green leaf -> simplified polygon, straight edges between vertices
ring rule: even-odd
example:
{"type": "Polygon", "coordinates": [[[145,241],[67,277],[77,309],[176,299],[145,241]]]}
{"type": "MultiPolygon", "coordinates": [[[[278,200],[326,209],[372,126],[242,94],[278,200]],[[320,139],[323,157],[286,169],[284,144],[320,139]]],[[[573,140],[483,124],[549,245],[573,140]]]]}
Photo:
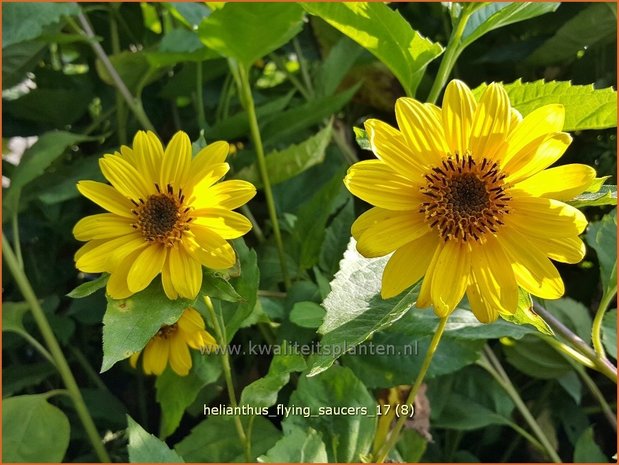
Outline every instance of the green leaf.
{"type": "Polygon", "coordinates": [[[289,345],[285,343],[281,346],[282,352],[273,357],[268,373],[264,377],[257,380],[245,387],[241,395],[240,405],[246,404],[255,407],[270,407],[276,403],[278,392],[289,382],[291,373],[303,371],[306,367],[305,360],[301,355],[294,353],[289,345]]]}
{"type": "Polygon", "coordinates": [[[592,47],[598,43],[615,38],[617,29],[617,17],[616,4],[608,3],[601,3],[588,6],[571,18],[556,31],[554,35],[533,52],[527,59],[529,63],[537,65],[546,65],[578,59],[577,53],[592,47]]]}
{"type": "Polygon", "coordinates": [[[170,11],[172,15],[191,29],[196,29],[204,19],[210,15],[212,10],[212,6],[201,3],[186,3],[178,2],[176,3],[165,3],[162,5],[170,11]]]}
{"type": "Polygon", "coordinates": [[[146,431],[127,414],[127,422],[128,426],[127,431],[129,439],[128,449],[129,459],[130,463],[184,463],[184,461],[175,451],[170,449],[164,442],[146,431]]]}
{"type": "Polygon", "coordinates": [[[44,53],[49,49],[45,42],[37,41],[33,40],[12,45],[2,49],[2,89],[8,89],[18,85],[23,81],[27,73],[33,70],[40,60],[44,53]]]}
{"type": "Polygon", "coordinates": [[[588,308],[579,302],[569,298],[563,298],[555,300],[547,300],[544,307],[587,343],[591,342],[592,319],[588,308]]]}
{"type": "MultiPolygon", "coordinates": [[[[36,387],[49,377],[53,375],[57,375],[57,370],[50,362],[41,362],[26,364],[14,364],[3,367],[3,380],[2,393],[4,397],[11,396],[24,390],[36,387]]],[[[3,309],[6,311],[6,307],[3,309]]]]}
{"type": "Polygon", "coordinates": [[[556,380],[561,386],[574,400],[578,406],[582,398],[582,383],[576,372],[569,372],[556,380]]]}
{"type": "Polygon", "coordinates": [[[104,288],[107,284],[109,278],[109,274],[104,273],[96,279],[81,284],[65,295],[67,296],[76,299],[87,297],[100,289],[104,288]]]}
{"type": "Polygon", "coordinates": [[[11,3],[3,6],[2,19],[2,48],[15,44],[36,38],[41,35],[45,28],[50,25],[59,22],[63,16],[77,15],[80,10],[78,5],[74,3],[49,3],[38,5],[31,3],[11,3]]]}
{"type": "Polygon", "coordinates": [[[93,97],[91,89],[83,88],[64,89],[60,88],[38,88],[32,90],[18,99],[5,102],[4,109],[10,117],[23,120],[52,125],[56,127],[65,127],[73,123],[85,114],[93,97]],[[62,112],[58,112],[58,108],[63,108],[62,112]]]}
{"type": "Polygon", "coordinates": [[[289,315],[289,318],[292,323],[305,328],[318,328],[322,323],[326,312],[324,308],[315,302],[296,302],[294,305],[289,315]]]}
{"type": "MultiPolygon", "coordinates": [[[[332,132],[332,126],[329,124],[319,132],[299,144],[294,144],[281,151],[275,151],[267,155],[265,159],[266,167],[271,185],[275,185],[291,178],[303,172],[311,167],[323,162],[325,155],[325,151],[331,140],[332,132]]],[[[246,180],[254,184],[258,188],[262,188],[262,181],[257,164],[256,162],[239,171],[235,177],[246,180]]]]}
{"type": "Polygon", "coordinates": [[[351,226],[355,219],[354,212],[354,203],[352,199],[349,199],[336,215],[331,223],[326,230],[324,240],[320,251],[319,264],[321,269],[326,272],[329,280],[338,270],[340,261],[347,247],[351,233],[351,226]]]}
{"type": "Polygon", "coordinates": [[[617,309],[612,309],[605,314],[603,319],[602,328],[602,340],[608,354],[617,360],[617,309]]]}
{"type": "Polygon", "coordinates": [[[346,37],[342,37],[331,49],[327,57],[321,62],[316,75],[315,82],[316,92],[319,97],[333,95],[350,69],[364,50],[353,41],[346,37]]]}
{"type": "Polygon", "coordinates": [[[2,459],[3,463],[12,462],[45,462],[58,463],[62,461],[69,445],[70,431],[69,421],[64,413],[58,408],[48,403],[46,394],[38,394],[36,395],[27,395],[5,398],[2,402],[2,434],[3,450],[2,459]]]}
{"type": "Polygon", "coordinates": [[[299,33],[302,27],[303,11],[297,4],[291,3],[274,4],[262,3],[227,3],[224,8],[216,10],[200,24],[198,31],[200,38],[205,45],[225,57],[235,59],[248,68],[252,63],[283,45],[299,33]]]}
{"type": "Polygon", "coordinates": [[[504,26],[529,19],[544,14],[555,11],[561,3],[555,2],[550,3],[538,2],[491,2],[481,6],[472,14],[467,23],[462,36],[462,47],[466,47],[486,33],[504,26]]]}
{"type": "Polygon", "coordinates": [[[566,202],[577,208],[596,206],[617,205],[617,185],[604,185],[594,192],[586,192],[566,202]]]}
{"type": "Polygon", "coordinates": [[[612,287],[616,288],[617,238],[617,210],[615,209],[607,214],[599,221],[590,223],[586,233],[586,238],[587,242],[596,252],[600,266],[600,272],[602,285],[604,292],[609,292],[612,287]]]}
{"type": "Polygon", "coordinates": [[[222,369],[220,360],[214,355],[203,354],[199,351],[192,351],[192,368],[187,376],[180,376],[168,367],[157,379],[155,383],[156,391],[156,400],[161,406],[161,437],[165,438],[171,435],[179,425],[185,411],[196,399],[199,393],[204,387],[217,381],[221,375],[222,369]]]}
{"type": "Polygon", "coordinates": [[[383,257],[375,259],[367,259],[357,252],[355,242],[352,238],[340,266],[340,270],[331,283],[332,290],[323,303],[326,313],[324,322],[317,332],[323,335],[320,345],[329,346],[330,350],[312,356],[309,365],[311,369],[309,376],[314,376],[326,370],[342,355],[367,339],[377,331],[388,327],[403,316],[414,303],[417,297],[417,289],[413,288],[401,298],[383,300],[380,296],[381,278],[383,270],[389,257],[383,257]]]}
{"type": "Polygon", "coordinates": [[[200,40],[196,32],[181,28],[176,28],[166,32],[159,45],[158,50],[145,52],[145,57],[151,66],[155,67],[172,66],[178,63],[187,61],[200,62],[216,58],[219,58],[219,54],[205,47],[200,40]]]}
{"type": "Polygon", "coordinates": [[[555,334],[548,325],[533,309],[533,303],[530,295],[519,287],[518,305],[515,313],[500,313],[500,317],[504,320],[517,325],[530,325],[536,328],[540,333],[552,336],[555,334]]]}
{"type": "MultiPolygon", "coordinates": [[[[166,68],[155,68],[150,62],[146,52],[139,52],[124,51],[109,56],[110,61],[120,77],[133,95],[139,95],[144,87],[162,77],[166,72],[166,68]]],[[[96,69],[101,80],[114,87],[114,82],[110,74],[101,61],[97,59],[96,64],[96,69]]]]}
{"type": "Polygon", "coordinates": [[[366,131],[364,129],[357,127],[352,127],[355,135],[355,139],[359,147],[364,150],[372,150],[366,131]]]}
{"type": "Polygon", "coordinates": [[[387,66],[396,77],[409,96],[413,96],[428,64],[442,53],[443,47],[439,44],[431,41],[412,29],[409,23],[398,13],[382,3],[302,3],[303,7],[311,14],[318,16],[368,50],[387,66]]]}
{"type": "MultiPolygon", "coordinates": [[[[595,89],[593,85],[573,85],[567,81],[548,81],[540,80],[532,82],[524,83],[519,79],[513,83],[504,86],[509,96],[512,105],[525,116],[540,107],[549,104],[562,104],[565,108],[565,121],[563,130],[570,131],[593,129],[603,129],[617,126],[617,93],[613,88],[595,89]]],[[[474,94],[478,97],[487,85],[483,84],[474,90],[474,94]]]]}
{"type": "Polygon", "coordinates": [[[507,341],[503,346],[503,350],[509,363],[522,372],[534,378],[545,379],[552,379],[560,377],[572,371],[572,367],[566,359],[553,348],[544,341],[536,337],[531,336],[527,336],[519,341],[507,341]]]}
{"type": "Polygon", "coordinates": [[[304,430],[298,427],[294,426],[287,431],[283,438],[278,441],[272,448],[263,455],[257,458],[260,463],[328,463],[328,458],[325,446],[320,434],[312,428],[308,428],[304,430]]]}
{"type": "Polygon", "coordinates": [[[593,427],[589,427],[582,433],[575,444],[573,461],[576,463],[604,463],[609,462],[609,458],[601,449],[597,444],[594,439],[593,427]]]}
{"type": "MultiPolygon", "coordinates": [[[[191,433],[175,446],[176,451],[188,462],[226,463],[247,462],[243,445],[239,440],[234,421],[234,415],[212,415],[192,429],[191,433]]],[[[257,415],[254,419],[251,441],[251,457],[252,461],[273,447],[282,436],[280,431],[276,429],[273,424],[263,417],[257,415]]],[[[246,432],[248,424],[249,417],[241,417],[246,432]]]]}
{"type": "Polygon", "coordinates": [[[3,302],[2,321],[2,331],[22,332],[26,331],[23,325],[23,318],[30,308],[29,304],[24,301],[22,302],[3,302]]]}
{"type": "Polygon", "coordinates": [[[376,426],[375,411],[376,402],[361,381],[357,379],[350,369],[338,366],[315,377],[300,376],[297,388],[290,398],[290,405],[309,408],[310,415],[287,416],[284,422],[284,431],[296,426],[306,430],[308,426],[321,433],[326,446],[329,462],[347,463],[360,461],[368,452],[372,444],[376,426]],[[335,411],[339,407],[344,407],[346,411],[335,411]]]}
{"type": "Polygon", "coordinates": [[[169,300],[163,291],[160,280],[157,279],[146,289],[126,299],[116,300],[107,297],[108,304],[103,320],[103,358],[101,372],[109,370],[116,362],[126,359],[134,353],[143,349],[148,342],[159,330],[161,326],[174,324],[180,317],[184,309],[192,305],[193,301],[181,298],[174,300],[169,300]]]}
{"type": "Polygon", "coordinates": [[[207,296],[231,302],[238,302],[243,300],[243,298],[225,278],[219,273],[208,269],[204,269],[203,276],[202,286],[200,291],[201,295],[207,296]]]}

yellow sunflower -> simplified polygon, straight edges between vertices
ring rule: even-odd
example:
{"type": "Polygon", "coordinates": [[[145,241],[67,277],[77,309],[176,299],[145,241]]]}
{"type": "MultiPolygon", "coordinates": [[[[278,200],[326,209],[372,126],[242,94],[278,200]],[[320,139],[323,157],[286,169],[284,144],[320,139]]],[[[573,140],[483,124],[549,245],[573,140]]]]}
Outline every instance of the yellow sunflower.
{"type": "Polygon", "coordinates": [[[449,314],[466,294],[474,314],[482,322],[493,322],[501,312],[515,313],[518,297],[518,286],[543,299],[557,299],[565,293],[563,281],[551,260],[573,264],[582,260],[586,249],[579,237],[588,222],[579,210],[563,202],[583,192],[595,178],[595,170],[577,163],[546,169],[560,158],[571,142],[571,137],[563,132],[564,108],[560,105],[545,105],[523,118],[510,104],[507,92],[497,83],[488,85],[478,103],[465,83],[454,80],[446,88],[442,109],[410,98],[399,98],[395,108],[398,130],[383,122],[373,119],[366,121],[365,126],[376,160],[361,161],[350,168],[344,182],[353,194],[374,206],[355,221],[352,228],[359,252],[366,257],[378,257],[394,252],[383,271],[381,295],[384,299],[397,295],[423,277],[416,307],[433,307],[436,314],[443,317],[449,314]]]}
{"type": "Polygon", "coordinates": [[[202,283],[202,265],[212,269],[227,269],[234,265],[236,258],[235,252],[227,240],[240,237],[251,229],[251,222],[239,213],[230,211],[243,205],[255,195],[257,189],[250,183],[239,179],[215,183],[227,173],[229,166],[225,161],[229,150],[229,143],[221,141],[211,143],[192,158],[192,147],[188,135],[181,131],[176,133],[165,149],[153,133],[140,131],[135,136],[132,148],[122,146],[119,153],[105,155],[99,162],[102,173],[111,185],[93,181],[80,181],[77,186],[80,193],[110,212],[85,217],[76,224],[73,231],[77,240],[88,241],[75,255],[76,267],[82,271],[91,273],[110,272],[107,293],[114,299],[125,298],[146,288],[161,272],[163,287],[168,298],[175,299],[179,296],[192,299],[197,295],[202,283]]]}
{"type": "MultiPolygon", "coordinates": [[[[217,346],[215,339],[206,331],[204,322],[200,314],[194,308],[187,308],[175,324],[162,326],[155,336],[151,339],[143,350],[144,354],[142,363],[144,372],[148,374],[160,375],[169,363],[172,370],[181,376],[186,376],[193,365],[189,348],[203,350],[207,348],[213,348],[217,346]]],[[[135,368],[141,351],[133,354],[130,358],[130,365],[135,368]]]]}

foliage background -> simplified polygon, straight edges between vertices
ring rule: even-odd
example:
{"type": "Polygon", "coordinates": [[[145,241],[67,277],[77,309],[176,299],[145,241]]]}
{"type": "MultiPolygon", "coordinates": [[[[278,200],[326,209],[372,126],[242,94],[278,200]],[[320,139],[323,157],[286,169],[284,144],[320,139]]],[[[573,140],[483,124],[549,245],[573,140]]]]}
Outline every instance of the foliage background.
{"type": "MultiPolygon", "coordinates": [[[[217,25],[200,25],[219,5],[152,3],[3,4],[3,177],[13,180],[3,199],[4,236],[15,244],[14,220],[18,217],[24,268],[82,388],[82,393],[114,461],[180,459],[160,443],[152,447],[156,455],[139,456],[144,451],[127,449],[127,414],[133,442],[145,430],[163,438],[187,461],[242,461],[232,423],[224,418],[202,418],[202,404],[228,403],[218,359],[195,356],[195,373],[183,381],[168,371],[158,380],[143,375],[122,362],[102,373],[101,325],[107,303],[102,291],[74,300],[65,294],[90,278],[75,271],[72,255],[78,246],[70,231],[78,219],[98,209],[79,196],[74,183],[81,179],[101,180],[97,158],[129,142],[142,125],[121,98],[76,21],[78,8],[86,13],[102,47],[164,141],[182,128],[198,145],[223,138],[235,144],[231,174],[260,184],[248,123],[225,58],[203,45],[217,25]],[[20,143],[30,146],[16,168],[20,143]]],[[[332,287],[331,306],[367,305],[361,287],[355,295],[354,266],[360,266],[353,252],[339,265],[349,242],[351,222],[367,207],[351,197],[341,182],[349,163],[373,156],[356,145],[352,128],[372,116],[394,124],[393,105],[405,90],[386,65],[319,17],[305,14],[300,6],[261,5],[261,14],[272,17],[263,33],[279,44],[275,49],[251,50],[254,30],[241,5],[226,5],[238,27],[217,32],[252,66],[250,76],[285,246],[293,285],[285,292],[263,192],[248,205],[262,231],[236,244],[245,274],[231,281],[246,303],[218,302],[233,343],[242,344],[290,340],[305,344],[315,339],[325,311],[320,306],[332,287]],[[354,277],[333,281],[336,272],[346,265],[354,277]]],[[[404,461],[545,461],[510,425],[523,423],[510,398],[476,362],[487,340],[564,461],[608,461],[615,452],[616,436],[591,393],[569,363],[529,329],[502,324],[478,327],[469,313],[456,312],[467,332],[454,326],[440,348],[427,381],[432,442],[427,442],[427,424],[407,430],[397,452],[404,461]]],[[[490,31],[470,45],[459,57],[453,74],[473,87],[492,81],[559,80],[601,88],[616,87],[616,6],[610,4],[565,3],[552,12],[490,31]]],[[[38,339],[37,329],[9,273],[3,270],[3,431],[12,430],[22,459],[37,460],[52,449],[48,461],[95,461],[69,398],[61,396],[22,398],[23,405],[6,402],[7,397],[34,395],[63,387],[56,370],[23,337],[24,331],[38,339]],[[28,409],[35,409],[42,423],[22,428],[28,409]]],[[[344,356],[334,368],[310,379],[299,373],[311,365],[300,357],[283,357],[276,363],[268,356],[237,355],[232,359],[237,391],[254,403],[310,405],[375,405],[382,389],[412,383],[421,357],[344,356]],[[263,389],[242,389],[268,373],[263,389]]],[[[278,419],[255,419],[253,458],[266,453],[266,461],[297,461],[292,444],[305,437],[307,458],[358,462],[371,446],[375,426],[374,419],[278,419]],[[282,426],[290,439],[280,442],[282,426]]],[[[602,295],[598,253],[616,254],[613,241],[592,249],[578,266],[558,266],[568,289],[564,300],[546,304],[555,315],[588,342],[593,314],[602,295]]],[[[612,128],[575,132],[574,142],[560,163],[587,163],[616,185],[616,131],[612,128]]],[[[450,29],[449,11],[441,3],[399,3],[389,6],[426,38],[446,45],[450,29]]],[[[375,333],[372,342],[401,345],[417,341],[422,355],[431,335],[430,314],[410,311],[394,326],[375,333]]],[[[616,310],[609,312],[603,333],[609,354],[616,358],[616,310]]],[[[430,91],[440,60],[433,60],[419,82],[416,95],[423,100],[430,91]]],[[[589,374],[615,411],[616,386],[594,371],[589,374]]],[[[611,206],[585,208],[589,221],[600,222],[611,206]]],[[[373,302],[376,312],[389,313],[394,305],[373,302]]],[[[380,262],[371,269],[376,282],[380,274],[380,262]]],[[[612,233],[610,216],[601,225],[612,233]]]]}

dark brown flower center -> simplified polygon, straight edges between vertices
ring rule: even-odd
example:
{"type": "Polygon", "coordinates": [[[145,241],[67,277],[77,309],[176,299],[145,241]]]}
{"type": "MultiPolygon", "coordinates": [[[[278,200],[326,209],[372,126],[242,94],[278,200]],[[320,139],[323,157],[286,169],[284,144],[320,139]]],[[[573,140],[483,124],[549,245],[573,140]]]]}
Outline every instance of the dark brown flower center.
{"type": "Polygon", "coordinates": [[[151,195],[145,200],[140,198],[138,202],[132,201],[137,207],[131,211],[137,218],[137,222],[132,225],[135,229],[139,230],[146,241],[151,242],[158,242],[170,247],[182,239],[183,233],[189,229],[188,223],[194,219],[189,216],[192,207],[184,207],[184,196],[181,189],[176,196],[171,185],[167,185],[167,192],[162,192],[156,183],[158,194],[151,195]]]}
{"type": "Polygon", "coordinates": [[[440,166],[433,167],[430,173],[425,175],[427,183],[421,190],[428,200],[421,205],[420,212],[425,214],[426,220],[430,227],[435,228],[445,240],[454,239],[463,241],[478,240],[486,233],[496,233],[497,229],[504,224],[501,218],[507,213],[510,199],[506,192],[507,186],[504,181],[506,175],[502,173],[497,163],[484,158],[476,162],[470,154],[462,156],[445,158],[440,166]]]}
{"type": "Polygon", "coordinates": [[[178,327],[177,323],[175,323],[171,325],[165,325],[160,328],[156,335],[156,336],[161,338],[166,339],[176,333],[178,327]]]}

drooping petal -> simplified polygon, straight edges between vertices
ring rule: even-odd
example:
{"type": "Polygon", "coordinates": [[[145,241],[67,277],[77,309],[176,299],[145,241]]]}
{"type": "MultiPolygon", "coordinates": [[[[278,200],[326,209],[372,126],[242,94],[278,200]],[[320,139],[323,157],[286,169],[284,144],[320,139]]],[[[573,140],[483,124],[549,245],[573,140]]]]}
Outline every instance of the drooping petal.
{"type": "Polygon", "coordinates": [[[169,359],[171,368],[180,376],[186,376],[189,372],[192,366],[192,359],[186,342],[182,337],[182,333],[178,332],[169,339],[169,359]]]}
{"type": "Polygon", "coordinates": [[[131,211],[135,206],[116,189],[106,184],[94,181],[81,181],[77,183],[77,190],[87,198],[94,202],[108,211],[117,215],[128,218],[135,218],[135,216],[131,211]]]}
{"type": "Polygon", "coordinates": [[[439,242],[439,236],[433,233],[429,233],[412,241],[396,250],[389,260],[385,268],[382,279],[381,295],[383,299],[388,299],[397,295],[414,284],[426,273],[439,242]]]}
{"type": "Polygon", "coordinates": [[[120,156],[110,155],[106,155],[98,161],[103,174],[110,183],[123,195],[127,198],[135,200],[146,199],[150,193],[154,191],[154,186],[151,188],[141,174],[128,162],[120,156]]]}
{"type": "Polygon", "coordinates": [[[509,183],[517,183],[547,168],[561,157],[573,139],[566,133],[553,133],[553,134],[535,139],[526,146],[505,164],[504,171],[508,175],[505,181],[509,183]]]}
{"type": "Polygon", "coordinates": [[[202,282],[202,269],[199,262],[195,259],[186,251],[184,247],[175,246],[170,249],[168,257],[172,283],[175,289],[181,297],[192,299],[196,297],[200,289],[202,282]]]}
{"type": "Polygon", "coordinates": [[[411,151],[415,157],[431,165],[438,165],[442,159],[449,151],[441,121],[437,114],[428,107],[414,99],[404,97],[398,99],[396,103],[395,109],[398,126],[404,137],[411,151]]]}
{"type": "Polygon", "coordinates": [[[183,187],[189,174],[192,158],[192,151],[191,142],[187,134],[179,130],[172,138],[168,144],[165,150],[159,178],[160,180],[160,185],[164,190],[169,183],[177,189],[183,187]]]}
{"type": "Polygon", "coordinates": [[[195,245],[188,241],[186,246],[190,248],[190,253],[195,255],[198,260],[205,266],[212,269],[219,270],[227,269],[233,266],[236,261],[236,254],[230,244],[220,236],[207,228],[197,225],[193,225],[191,230],[195,237],[195,245]]]}
{"type": "Polygon", "coordinates": [[[151,282],[161,271],[167,256],[167,248],[161,244],[152,244],[147,247],[137,256],[130,269],[127,278],[128,286],[131,291],[135,293],[145,289],[151,282]]]}
{"type": "Polygon", "coordinates": [[[373,205],[391,210],[416,210],[423,201],[422,195],[417,185],[408,179],[398,174],[382,161],[378,160],[366,160],[354,164],[349,169],[343,182],[352,194],[373,205]]]}
{"type": "Polygon", "coordinates": [[[552,199],[532,197],[527,194],[521,195],[516,191],[511,191],[513,197],[510,202],[511,212],[503,217],[506,224],[525,235],[532,235],[540,237],[552,237],[561,238],[580,235],[587,225],[587,220],[584,214],[576,208],[562,202],[552,199]]]}
{"type": "Polygon", "coordinates": [[[238,213],[222,208],[206,208],[204,209],[196,210],[191,214],[196,219],[194,224],[205,227],[209,229],[225,239],[235,239],[242,236],[252,229],[252,223],[244,216],[238,213]]]}
{"type": "Polygon", "coordinates": [[[129,359],[130,366],[133,368],[136,368],[139,357],[140,356],[142,351],[139,351],[132,354],[129,359]]]}
{"type": "Polygon", "coordinates": [[[500,160],[502,156],[501,149],[509,131],[511,118],[509,98],[506,92],[502,86],[493,82],[485,90],[477,106],[473,119],[470,142],[470,147],[472,155],[475,159],[480,159],[484,158],[496,161],[500,160]]]}
{"type": "Polygon", "coordinates": [[[468,284],[471,262],[471,255],[468,244],[451,240],[446,243],[436,263],[432,279],[431,295],[433,307],[436,314],[441,317],[445,317],[453,311],[462,298],[468,284]]]}
{"type": "Polygon", "coordinates": [[[561,200],[569,200],[582,193],[590,186],[596,175],[596,171],[592,167],[581,164],[570,164],[547,169],[540,172],[516,184],[515,188],[522,190],[535,197],[546,197],[561,200]]]}
{"type": "Polygon", "coordinates": [[[462,155],[466,154],[469,148],[473,119],[476,107],[476,102],[469,88],[462,82],[458,80],[453,80],[447,85],[443,101],[443,106],[442,117],[445,134],[450,151],[453,156],[456,152],[462,155]]]}
{"type": "Polygon", "coordinates": [[[202,189],[194,188],[194,194],[196,198],[192,204],[196,209],[215,207],[225,208],[231,210],[238,208],[246,203],[255,196],[256,192],[255,186],[247,181],[237,180],[231,180],[218,183],[208,188],[202,189]]]}
{"type": "Polygon", "coordinates": [[[143,363],[144,373],[149,374],[160,375],[164,370],[168,362],[169,352],[170,349],[168,340],[158,337],[154,337],[147,345],[144,351],[143,363]]]}
{"type": "Polygon", "coordinates": [[[116,215],[112,213],[103,213],[84,217],[73,227],[73,234],[78,241],[85,241],[101,239],[108,239],[134,233],[135,229],[131,226],[135,220],[116,215]]]}
{"type": "Polygon", "coordinates": [[[189,333],[205,329],[205,324],[200,314],[193,308],[189,307],[183,313],[179,319],[177,323],[179,328],[189,333]]]}

